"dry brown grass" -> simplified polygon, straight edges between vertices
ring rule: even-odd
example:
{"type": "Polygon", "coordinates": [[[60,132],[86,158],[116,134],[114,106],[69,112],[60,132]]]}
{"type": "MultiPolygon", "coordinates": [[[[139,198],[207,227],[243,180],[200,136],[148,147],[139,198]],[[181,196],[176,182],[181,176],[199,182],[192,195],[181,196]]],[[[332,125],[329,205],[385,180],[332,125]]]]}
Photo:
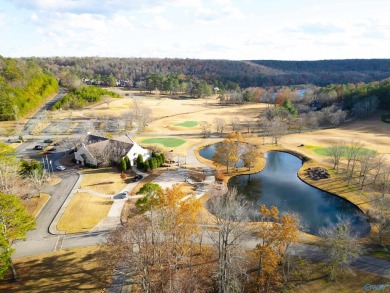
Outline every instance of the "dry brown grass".
{"type": "Polygon", "coordinates": [[[28,200],[25,200],[22,202],[24,207],[26,208],[28,214],[33,215],[31,216],[37,217],[42,208],[43,208],[50,198],[49,194],[43,193],[42,192],[40,197],[37,196],[32,198],[28,200]]]}
{"type": "Polygon", "coordinates": [[[190,194],[194,192],[195,192],[196,188],[196,186],[186,182],[185,183],[181,183],[179,186],[181,190],[184,194],[190,194]]]}
{"type": "Polygon", "coordinates": [[[355,275],[347,276],[336,282],[332,282],[328,280],[328,275],[326,271],[326,265],[323,263],[314,262],[307,260],[305,260],[302,267],[298,273],[303,274],[307,273],[304,278],[295,277],[293,282],[294,288],[290,292],[308,293],[317,292],[331,293],[338,292],[342,293],[365,292],[364,287],[367,284],[373,284],[377,285],[382,284],[389,284],[390,279],[377,275],[357,270],[353,271],[355,275]]]}
{"type": "Polygon", "coordinates": [[[95,191],[101,193],[110,195],[111,194],[115,194],[121,191],[131,179],[130,177],[126,178],[124,182],[120,177],[120,172],[115,168],[107,167],[109,168],[87,169],[83,170],[83,178],[79,189],[86,189],[95,191]]]}
{"type": "Polygon", "coordinates": [[[52,175],[50,179],[50,181],[48,185],[49,186],[53,186],[61,182],[62,180],[61,178],[55,175],[52,175]]]}
{"type": "Polygon", "coordinates": [[[76,193],[73,197],[57,225],[57,229],[69,233],[85,232],[90,230],[106,217],[111,207],[113,201],[110,199],[92,195],[85,193],[76,193]]]}
{"type": "Polygon", "coordinates": [[[337,128],[326,129],[309,132],[305,132],[300,134],[294,134],[283,137],[281,141],[281,145],[288,149],[304,153],[305,155],[314,159],[325,163],[324,157],[316,154],[311,150],[310,146],[328,147],[333,143],[344,141],[348,142],[353,139],[356,139],[364,143],[365,147],[371,149],[376,150],[380,153],[385,154],[389,162],[390,160],[390,129],[389,124],[383,123],[378,115],[369,119],[349,122],[337,128]],[[304,144],[304,147],[297,147],[301,144],[304,144]]]}
{"type": "Polygon", "coordinates": [[[14,262],[19,278],[17,282],[12,281],[7,279],[0,282],[0,292],[30,292],[34,293],[49,292],[78,292],[82,291],[89,292],[101,292],[105,285],[101,277],[105,272],[106,268],[98,266],[97,253],[98,247],[83,247],[53,252],[36,256],[17,259],[14,262]]]}

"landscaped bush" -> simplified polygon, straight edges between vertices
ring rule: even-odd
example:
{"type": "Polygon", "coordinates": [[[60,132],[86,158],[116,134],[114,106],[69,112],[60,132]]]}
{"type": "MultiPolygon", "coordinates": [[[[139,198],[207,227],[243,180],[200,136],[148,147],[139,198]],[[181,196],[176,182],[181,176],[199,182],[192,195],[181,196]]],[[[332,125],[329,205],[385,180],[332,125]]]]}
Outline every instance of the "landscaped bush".
{"type": "Polygon", "coordinates": [[[132,167],[131,166],[130,160],[128,156],[125,156],[126,168],[126,170],[128,170],[132,167]]]}
{"type": "MultiPolygon", "coordinates": [[[[147,171],[155,169],[163,165],[165,161],[165,156],[162,154],[157,154],[157,153],[153,151],[152,153],[152,157],[146,161],[145,160],[144,166],[144,170],[147,171]]],[[[137,161],[138,163],[138,159],[137,157],[137,161]]]]}

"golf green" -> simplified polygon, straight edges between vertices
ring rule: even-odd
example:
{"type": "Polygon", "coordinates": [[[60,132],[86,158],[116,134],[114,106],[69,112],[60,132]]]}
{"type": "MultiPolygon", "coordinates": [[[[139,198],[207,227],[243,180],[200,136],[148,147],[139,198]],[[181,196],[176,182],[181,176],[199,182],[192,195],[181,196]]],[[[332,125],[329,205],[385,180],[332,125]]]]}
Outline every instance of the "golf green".
{"type": "Polygon", "coordinates": [[[185,127],[189,128],[194,127],[199,125],[200,124],[196,121],[187,121],[173,125],[176,126],[185,127]]]}
{"type": "Polygon", "coordinates": [[[144,144],[160,144],[164,146],[165,147],[177,147],[185,143],[186,141],[182,139],[172,138],[148,138],[150,139],[145,139],[141,142],[144,144]]]}
{"type": "MultiPolygon", "coordinates": [[[[328,156],[329,154],[330,148],[326,147],[313,147],[312,150],[315,153],[322,156],[328,156]]],[[[369,153],[375,153],[375,151],[370,149],[365,148],[361,148],[360,150],[360,154],[362,155],[368,152],[369,153]]],[[[347,156],[345,155],[346,151],[344,151],[344,153],[343,157],[347,156]]],[[[344,147],[345,149],[347,148],[345,147],[344,147]]]]}

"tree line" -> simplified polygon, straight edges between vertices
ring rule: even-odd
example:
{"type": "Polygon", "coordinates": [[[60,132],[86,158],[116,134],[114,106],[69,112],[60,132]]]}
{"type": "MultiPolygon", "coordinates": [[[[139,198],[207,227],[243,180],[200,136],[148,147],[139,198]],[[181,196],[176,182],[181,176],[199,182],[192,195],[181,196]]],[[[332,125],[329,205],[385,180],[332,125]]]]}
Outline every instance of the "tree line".
{"type": "Polygon", "coordinates": [[[390,77],[390,61],[386,59],[380,60],[333,60],[311,61],[277,61],[255,60],[248,61],[216,60],[208,60],[168,58],[161,59],[155,58],[131,58],[69,57],[52,57],[50,58],[30,58],[52,72],[61,79],[68,74],[74,74],[81,78],[85,78],[98,80],[98,76],[108,76],[112,74],[116,79],[128,81],[130,85],[134,85],[138,81],[145,80],[146,76],[156,72],[166,75],[179,72],[196,79],[208,81],[213,80],[219,80],[225,83],[229,81],[238,83],[241,87],[304,84],[326,85],[337,82],[348,83],[368,82],[390,77]]]}
{"type": "Polygon", "coordinates": [[[31,110],[36,109],[41,102],[48,97],[56,93],[59,89],[57,81],[53,74],[48,71],[41,68],[41,67],[31,60],[27,60],[4,58],[0,56],[0,120],[13,120],[18,121],[20,117],[24,115],[31,110]]]}

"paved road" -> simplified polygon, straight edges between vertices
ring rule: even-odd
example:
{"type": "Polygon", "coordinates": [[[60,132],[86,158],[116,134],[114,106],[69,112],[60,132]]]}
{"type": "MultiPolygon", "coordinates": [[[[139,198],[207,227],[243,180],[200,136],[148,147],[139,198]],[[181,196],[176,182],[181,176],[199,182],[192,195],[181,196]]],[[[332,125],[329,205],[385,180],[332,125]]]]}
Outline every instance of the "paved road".
{"type": "Polygon", "coordinates": [[[23,135],[21,136],[29,135],[30,133],[34,128],[37,122],[45,115],[46,111],[51,109],[51,108],[54,104],[56,102],[60,99],[66,94],[65,90],[61,88],[59,92],[53,99],[48,102],[39,110],[33,115],[25,125],[21,133],[23,135]]]}

